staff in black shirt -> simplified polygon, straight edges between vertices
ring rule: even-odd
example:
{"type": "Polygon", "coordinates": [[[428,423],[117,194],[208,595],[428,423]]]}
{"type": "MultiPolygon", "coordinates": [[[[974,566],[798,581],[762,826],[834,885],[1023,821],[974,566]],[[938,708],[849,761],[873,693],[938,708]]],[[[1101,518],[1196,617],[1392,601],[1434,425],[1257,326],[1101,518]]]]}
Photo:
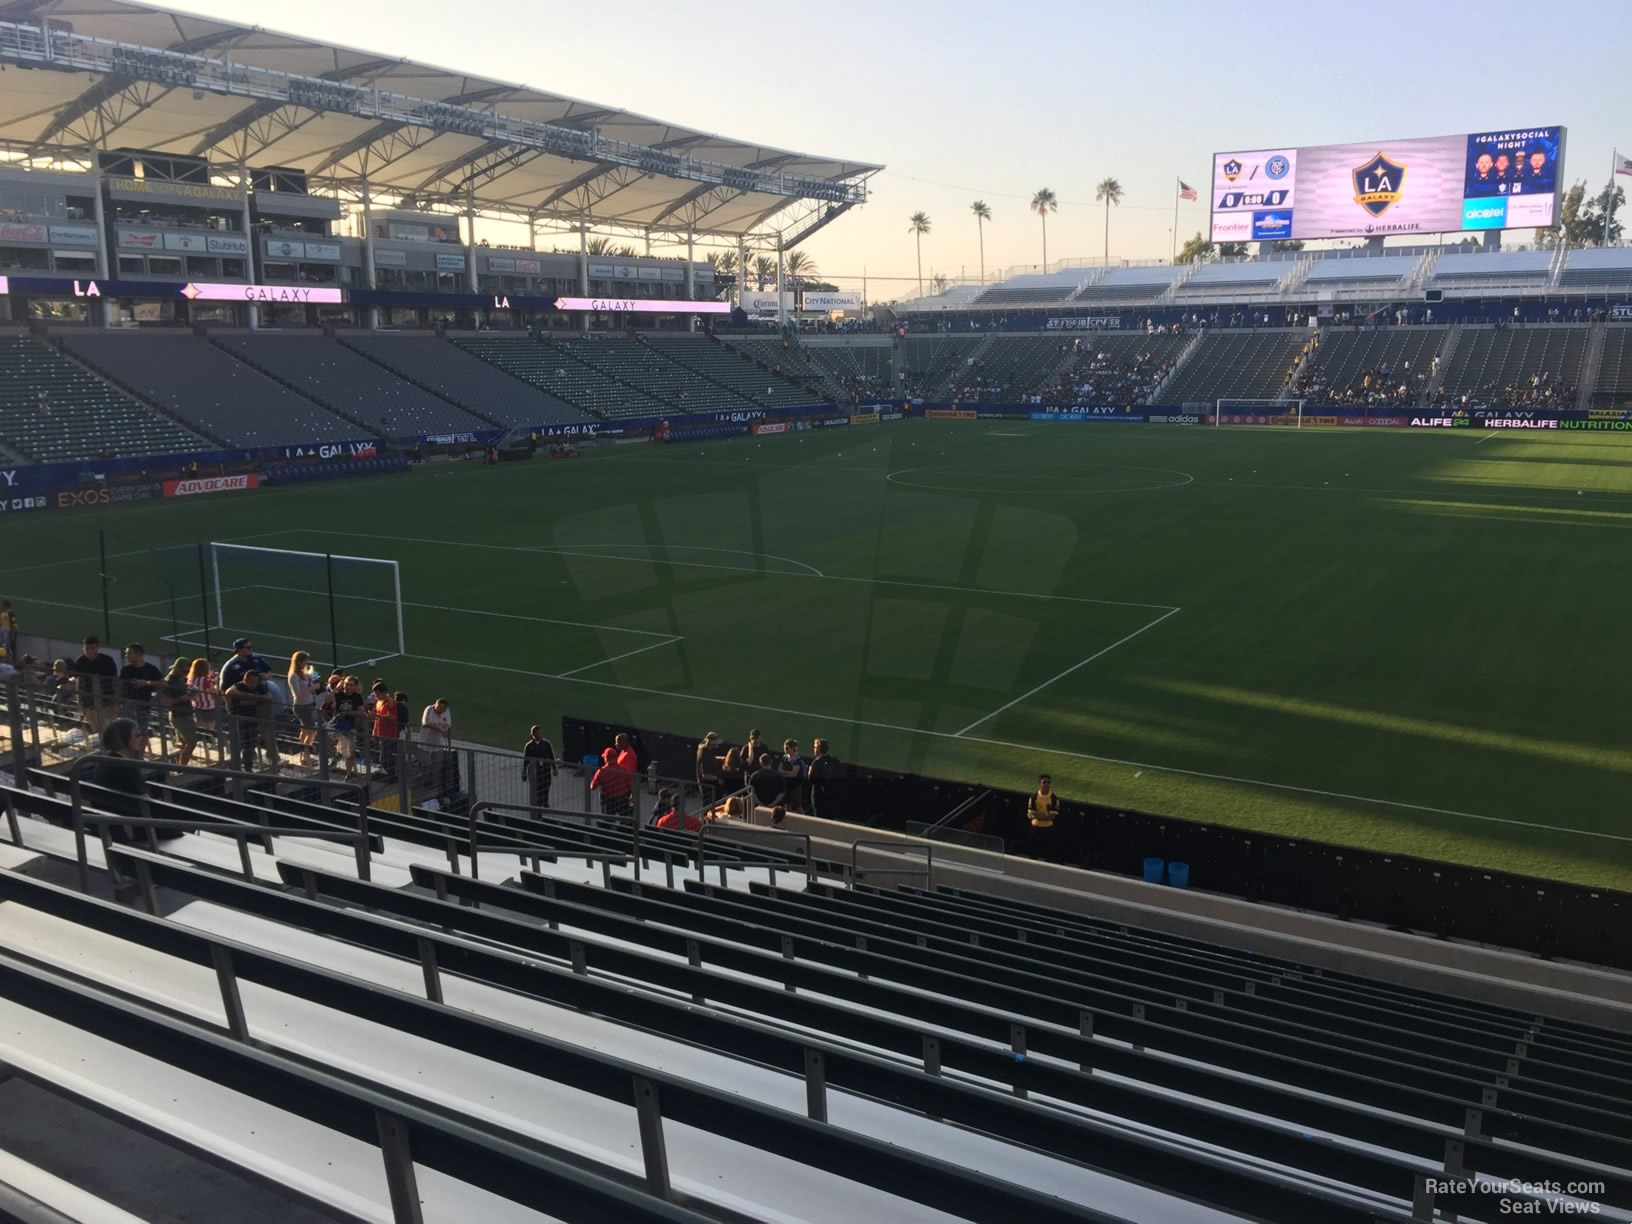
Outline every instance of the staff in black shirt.
{"type": "Polygon", "coordinates": [[[556,759],[552,744],[542,735],[541,728],[536,725],[530,728],[529,738],[523,748],[523,777],[529,784],[529,805],[546,809],[550,804],[551,786],[556,759]]]}
{"type": "Polygon", "coordinates": [[[764,807],[777,807],[784,803],[787,781],[775,767],[772,756],[768,753],[762,753],[758,759],[759,769],[751,775],[749,783],[757,805],[764,807]]]}
{"type": "Polygon", "coordinates": [[[159,668],[145,659],[145,647],[138,643],[131,643],[124,648],[125,663],[120,672],[122,694],[125,715],[136,722],[139,733],[145,737],[150,731],[155,694],[165,678],[159,668]]]}
{"type": "Polygon", "coordinates": [[[103,730],[117,715],[117,687],[120,670],[113,657],[101,653],[99,639],[94,636],[84,638],[82,654],[76,659],[72,670],[78,680],[80,704],[90,733],[99,737],[103,730]]]}
{"type": "Polygon", "coordinates": [[[828,819],[838,819],[838,800],[841,783],[842,764],[837,757],[830,754],[828,741],[820,738],[813,741],[813,756],[807,770],[810,811],[812,815],[828,819]]]}

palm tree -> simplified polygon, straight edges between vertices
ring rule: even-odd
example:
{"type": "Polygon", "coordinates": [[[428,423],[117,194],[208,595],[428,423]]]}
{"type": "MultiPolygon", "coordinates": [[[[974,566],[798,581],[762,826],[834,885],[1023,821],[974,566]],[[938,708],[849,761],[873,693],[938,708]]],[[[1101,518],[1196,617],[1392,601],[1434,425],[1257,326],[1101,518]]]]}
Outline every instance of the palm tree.
{"type": "Polygon", "coordinates": [[[1049,212],[1057,212],[1057,196],[1051,189],[1045,187],[1037,191],[1031,199],[1030,208],[1040,216],[1042,223],[1043,251],[1042,270],[1047,271],[1046,219],[1049,212]]]}
{"type": "Polygon", "coordinates": [[[1097,185],[1095,197],[1096,202],[1104,202],[1106,210],[1105,231],[1105,257],[1108,265],[1108,242],[1110,209],[1113,204],[1118,205],[1123,197],[1123,189],[1116,178],[1107,176],[1097,185]]]}
{"type": "Polygon", "coordinates": [[[733,251],[728,250],[723,252],[716,252],[708,255],[707,261],[717,277],[734,277],[737,269],[737,254],[733,251]]]}
{"type": "Polygon", "coordinates": [[[970,205],[970,209],[977,220],[977,229],[980,241],[980,282],[984,282],[983,223],[992,217],[990,206],[984,200],[976,200],[970,205]]]}
{"type": "Polygon", "coordinates": [[[819,273],[814,258],[806,252],[796,250],[787,255],[785,263],[785,272],[787,277],[794,280],[814,279],[819,273]]]}
{"type": "Polygon", "coordinates": [[[760,255],[754,258],[754,274],[758,284],[758,288],[763,291],[767,283],[774,283],[776,279],[777,265],[775,260],[767,255],[760,255]]]}
{"type": "Polygon", "coordinates": [[[931,279],[931,288],[933,293],[938,294],[944,293],[948,286],[948,277],[944,274],[934,274],[931,279]]]}
{"type": "Polygon", "coordinates": [[[909,219],[909,233],[915,237],[915,244],[917,248],[918,283],[919,296],[923,297],[923,286],[921,256],[921,237],[931,231],[932,222],[924,211],[917,211],[909,219]]]}

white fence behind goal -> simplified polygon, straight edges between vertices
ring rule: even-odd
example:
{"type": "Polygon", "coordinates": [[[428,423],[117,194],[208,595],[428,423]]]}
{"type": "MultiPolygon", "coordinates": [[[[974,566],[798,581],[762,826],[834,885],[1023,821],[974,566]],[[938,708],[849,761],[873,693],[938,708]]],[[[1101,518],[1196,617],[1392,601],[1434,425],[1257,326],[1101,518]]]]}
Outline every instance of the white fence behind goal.
{"type": "Polygon", "coordinates": [[[395,560],[211,542],[206,545],[209,578],[215,607],[211,625],[212,642],[251,637],[259,654],[283,656],[305,649],[317,662],[337,667],[363,666],[406,653],[399,563],[395,560]]]}
{"type": "Polygon", "coordinates": [[[1302,429],[1304,400],[1254,399],[1218,399],[1213,424],[1217,426],[1268,426],[1302,429]]]}

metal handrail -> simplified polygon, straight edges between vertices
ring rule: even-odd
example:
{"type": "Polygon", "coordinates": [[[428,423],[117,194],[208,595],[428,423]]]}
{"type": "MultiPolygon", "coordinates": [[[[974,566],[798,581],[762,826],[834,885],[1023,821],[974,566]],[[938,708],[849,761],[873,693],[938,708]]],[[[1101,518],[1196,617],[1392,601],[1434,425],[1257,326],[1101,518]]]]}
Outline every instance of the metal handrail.
{"type": "MultiPolygon", "coordinates": [[[[86,817],[81,775],[88,766],[106,763],[142,768],[140,760],[93,753],[78,759],[67,770],[79,885],[82,892],[90,893],[90,871],[85,836],[86,817]]],[[[314,837],[320,840],[349,840],[354,842],[358,876],[364,880],[371,880],[366,786],[357,782],[342,780],[302,779],[300,784],[326,790],[352,791],[358,795],[357,813],[358,827],[354,834],[338,833],[324,837],[320,831],[297,831],[293,835],[314,837]]],[[[227,770],[205,766],[166,764],[161,767],[165,773],[190,774],[236,780],[268,781],[267,774],[227,770]]],[[[151,817],[133,818],[94,813],[90,820],[101,826],[105,842],[107,828],[125,826],[142,827],[152,821],[151,817]]],[[[202,819],[164,822],[151,827],[180,827],[196,831],[200,829],[230,833],[235,826],[202,819]]],[[[134,796],[146,812],[149,800],[145,791],[134,796]]],[[[255,827],[256,836],[271,836],[272,830],[255,827]]],[[[240,840],[240,856],[247,859],[247,841],[240,840]]],[[[251,826],[238,826],[248,831],[251,826]]]]}
{"type": "MultiPolygon", "coordinates": [[[[565,816],[581,822],[594,814],[527,805],[485,800],[480,800],[471,805],[468,815],[468,850],[471,861],[471,877],[479,880],[477,826],[479,818],[488,811],[514,811],[551,816],[565,816]]],[[[638,880],[642,858],[640,843],[640,820],[630,820],[633,832],[631,851],[627,857],[633,860],[638,880]]],[[[538,846],[540,853],[554,852],[549,845],[538,846]]],[[[668,856],[665,852],[664,859],[668,862],[668,856]]]]}
{"type": "MultiPolygon", "coordinates": [[[[934,843],[926,840],[919,844],[904,844],[899,841],[892,841],[868,839],[859,839],[851,842],[851,857],[848,882],[852,885],[859,879],[859,849],[863,846],[890,850],[903,854],[922,849],[925,857],[924,873],[926,888],[933,888],[934,843]]],[[[888,868],[879,870],[893,874],[910,874],[906,871],[888,868]]]]}
{"type": "MultiPolygon", "coordinates": [[[[814,884],[817,879],[811,838],[809,834],[792,830],[768,828],[747,824],[735,826],[726,824],[722,831],[715,831],[716,840],[735,832],[751,832],[755,835],[790,838],[804,841],[805,871],[807,883],[814,884]]],[[[705,879],[707,837],[711,830],[720,830],[721,822],[705,821],[698,833],[697,868],[699,882],[705,879]]],[[[722,884],[724,870],[728,864],[722,861],[719,865],[722,872],[722,884]]],[[[776,867],[772,865],[768,868],[774,873],[776,867]]]]}
{"type": "Polygon", "coordinates": [[[991,795],[990,789],[981,789],[957,805],[943,817],[928,826],[927,832],[931,833],[944,827],[960,817],[969,809],[991,795]]]}

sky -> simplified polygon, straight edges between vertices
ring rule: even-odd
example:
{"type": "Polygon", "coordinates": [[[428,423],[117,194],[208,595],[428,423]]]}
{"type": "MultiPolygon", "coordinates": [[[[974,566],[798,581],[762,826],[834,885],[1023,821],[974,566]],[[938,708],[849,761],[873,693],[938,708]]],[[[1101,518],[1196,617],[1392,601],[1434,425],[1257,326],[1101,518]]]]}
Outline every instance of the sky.
{"type": "Polygon", "coordinates": [[[1096,182],[1114,175],[1126,193],[1109,218],[1109,254],[1130,259],[1167,259],[1172,246],[1177,178],[1201,188],[1201,202],[1179,204],[1178,243],[1205,227],[1210,155],[1217,149],[1352,142],[1553,124],[1567,126],[1566,178],[1602,188],[1614,144],[1632,153],[1630,0],[1425,0],[1309,5],[1267,0],[1037,0],[1016,4],[945,0],[826,0],[813,4],[733,0],[603,0],[581,4],[446,0],[169,0],[173,7],[279,30],[537,87],[766,145],[886,165],[871,182],[870,198],[805,243],[824,278],[851,289],[866,274],[874,300],[910,295],[917,273],[908,216],[922,209],[933,224],[922,244],[923,275],[977,276],[981,257],[970,202],[984,198],[994,213],[985,230],[985,273],[1042,260],[1041,222],[1025,206],[1036,188],[1052,187],[1061,204],[1048,223],[1048,260],[1104,255],[1106,211],[1092,201],[1096,182]]]}

